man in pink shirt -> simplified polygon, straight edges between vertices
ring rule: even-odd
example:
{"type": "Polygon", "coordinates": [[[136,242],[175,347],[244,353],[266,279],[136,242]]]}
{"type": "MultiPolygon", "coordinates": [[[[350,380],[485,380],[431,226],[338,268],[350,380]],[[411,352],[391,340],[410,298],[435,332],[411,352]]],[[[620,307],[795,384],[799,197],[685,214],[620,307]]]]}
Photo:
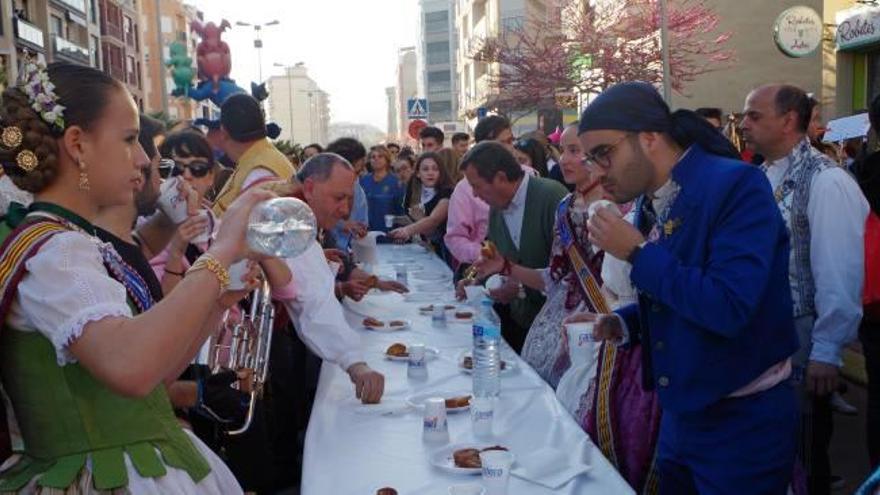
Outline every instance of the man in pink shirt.
{"type": "MultiPolygon", "coordinates": [[[[447,223],[447,230],[444,240],[457,265],[457,274],[461,273],[464,268],[475,261],[479,256],[481,242],[485,239],[488,229],[489,205],[475,196],[472,188],[467,180],[460,180],[456,186],[450,199],[447,223]]],[[[489,116],[480,121],[474,130],[474,136],[477,143],[490,140],[498,141],[512,150],[513,136],[510,122],[506,118],[499,116],[489,116]]]]}

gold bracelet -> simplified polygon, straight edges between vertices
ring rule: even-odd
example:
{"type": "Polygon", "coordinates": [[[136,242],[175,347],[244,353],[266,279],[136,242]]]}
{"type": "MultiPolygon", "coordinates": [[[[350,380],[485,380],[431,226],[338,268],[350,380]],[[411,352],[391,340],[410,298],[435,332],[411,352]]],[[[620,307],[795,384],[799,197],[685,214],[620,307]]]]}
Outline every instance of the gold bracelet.
{"type": "Polygon", "coordinates": [[[203,269],[205,269],[215,275],[220,285],[221,292],[226,290],[230,284],[230,276],[228,270],[212,255],[206,253],[199,257],[193,265],[189,269],[186,273],[194,272],[203,269]]]}

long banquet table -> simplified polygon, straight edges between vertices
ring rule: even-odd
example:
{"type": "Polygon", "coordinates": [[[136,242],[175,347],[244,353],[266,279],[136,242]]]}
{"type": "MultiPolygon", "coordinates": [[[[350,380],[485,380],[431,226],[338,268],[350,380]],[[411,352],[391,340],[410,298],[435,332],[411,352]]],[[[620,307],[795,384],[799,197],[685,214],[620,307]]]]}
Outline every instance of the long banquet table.
{"type": "MultiPolygon", "coordinates": [[[[365,414],[355,397],[349,377],[336,364],[324,363],[306,437],[301,490],[304,495],[374,495],[379,487],[393,487],[402,495],[447,494],[450,485],[481,482],[480,477],[450,474],[429,464],[429,453],[442,446],[422,443],[422,413],[417,410],[394,416],[365,414]]],[[[419,315],[418,306],[453,301],[451,274],[440,259],[414,245],[399,246],[379,245],[375,274],[386,277],[394,277],[392,263],[405,263],[410,267],[409,286],[414,295],[406,298],[398,294],[370,294],[358,304],[346,299],[346,317],[362,337],[368,364],[386,376],[384,402],[403,402],[411,395],[435,391],[471,391],[471,376],[460,371],[457,359],[472,346],[470,325],[450,322],[446,328],[433,328],[430,316],[419,315]],[[413,343],[420,342],[440,350],[439,358],[428,363],[429,377],[426,381],[408,381],[406,363],[386,360],[383,351],[393,342],[413,343]],[[404,317],[412,322],[412,328],[406,331],[383,333],[364,330],[361,324],[365,314],[387,320],[404,317]],[[449,280],[435,280],[440,272],[449,273],[449,280]],[[410,302],[406,299],[423,299],[431,301],[410,302]]],[[[502,444],[521,457],[546,445],[565,451],[590,467],[589,471],[554,491],[537,484],[511,476],[509,494],[629,494],[633,492],[557,400],[553,390],[521,359],[506,348],[501,351],[506,359],[516,360],[516,370],[502,377],[502,392],[495,409],[494,440],[475,440],[468,412],[448,415],[451,443],[502,444]]]]}

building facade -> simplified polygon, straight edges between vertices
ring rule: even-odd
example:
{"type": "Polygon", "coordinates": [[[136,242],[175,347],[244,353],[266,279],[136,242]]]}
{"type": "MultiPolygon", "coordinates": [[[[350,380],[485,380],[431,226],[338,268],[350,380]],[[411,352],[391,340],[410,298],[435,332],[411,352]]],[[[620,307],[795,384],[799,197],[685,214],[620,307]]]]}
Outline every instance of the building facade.
{"type": "Polygon", "coordinates": [[[0,66],[4,74],[3,85],[16,80],[21,62],[25,51],[37,59],[47,63],[58,61],[100,67],[99,16],[96,0],[12,0],[0,2],[0,66]]]}
{"type": "Polygon", "coordinates": [[[396,128],[398,132],[398,136],[401,143],[405,143],[414,141],[408,135],[409,120],[407,116],[407,100],[418,97],[419,93],[418,82],[418,72],[417,53],[415,47],[399,48],[395,79],[395,106],[394,110],[397,120],[396,128]]]}
{"type": "Polygon", "coordinates": [[[456,0],[456,14],[455,27],[458,38],[458,46],[456,52],[456,68],[458,84],[458,109],[459,117],[467,121],[471,128],[476,122],[477,113],[483,108],[492,111],[492,102],[500,96],[500,91],[493,82],[500,73],[500,65],[476,61],[472,58],[483,49],[485,40],[497,38],[532,21],[541,21],[546,19],[557,6],[557,2],[538,0],[456,0]]]}
{"type": "Polygon", "coordinates": [[[147,0],[98,0],[100,12],[100,26],[101,66],[105,73],[125,84],[141,110],[145,110],[143,82],[143,56],[142,51],[140,3],[147,0]]]}
{"type": "Polygon", "coordinates": [[[386,126],[388,138],[396,141],[399,137],[398,120],[396,110],[396,89],[393,85],[385,89],[386,95],[387,107],[386,126]]]}
{"type": "Polygon", "coordinates": [[[166,65],[170,58],[170,47],[174,42],[186,46],[187,54],[192,60],[193,73],[196,74],[196,48],[199,41],[190,28],[192,21],[203,21],[203,14],[192,6],[184,4],[182,0],[147,0],[142,5],[141,25],[142,24],[143,71],[145,110],[149,113],[163,112],[172,120],[190,120],[201,117],[210,117],[213,113],[210,101],[197,102],[188,98],[170,96],[175,84],[166,65]]]}
{"type": "Polygon", "coordinates": [[[301,62],[291,67],[284,67],[284,75],[270,77],[267,83],[269,94],[267,105],[269,118],[283,129],[279,138],[304,145],[312,143],[328,144],[328,127],[330,119],[329,97],[308,74],[307,68],[301,62]]]}
{"type": "Polygon", "coordinates": [[[455,30],[455,0],[420,0],[420,35],[417,54],[419,95],[428,100],[429,121],[435,124],[457,120],[458,108],[456,66],[456,50],[458,41],[455,30]]]}

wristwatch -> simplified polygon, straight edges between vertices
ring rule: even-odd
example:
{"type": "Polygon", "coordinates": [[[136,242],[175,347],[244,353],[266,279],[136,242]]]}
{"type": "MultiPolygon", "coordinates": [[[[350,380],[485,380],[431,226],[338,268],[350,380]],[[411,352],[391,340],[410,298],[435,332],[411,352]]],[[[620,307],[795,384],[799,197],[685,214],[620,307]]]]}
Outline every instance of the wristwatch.
{"type": "Polygon", "coordinates": [[[643,247],[647,244],[647,241],[644,241],[638,245],[631,251],[626,260],[630,265],[634,265],[634,263],[643,247]]]}

